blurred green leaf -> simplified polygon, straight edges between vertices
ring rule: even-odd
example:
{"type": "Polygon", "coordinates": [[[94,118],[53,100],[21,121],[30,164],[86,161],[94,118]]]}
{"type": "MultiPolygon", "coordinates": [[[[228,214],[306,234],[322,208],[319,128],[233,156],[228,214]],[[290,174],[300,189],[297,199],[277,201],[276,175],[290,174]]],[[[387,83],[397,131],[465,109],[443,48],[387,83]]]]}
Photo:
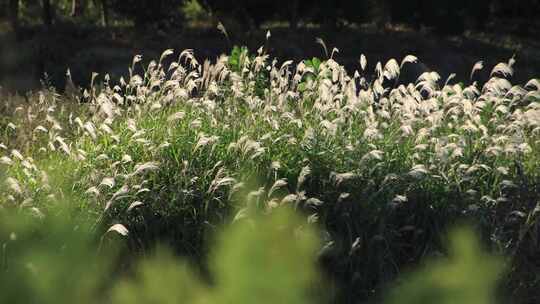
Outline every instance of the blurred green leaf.
{"type": "Polygon", "coordinates": [[[111,268],[109,262],[113,260],[105,252],[99,253],[95,242],[91,242],[93,235],[88,227],[79,222],[74,222],[65,214],[57,214],[42,218],[24,214],[2,213],[0,217],[0,253],[1,257],[0,282],[2,289],[0,293],[0,303],[93,303],[103,283],[106,270],[111,268]]]}
{"type": "Polygon", "coordinates": [[[178,262],[167,250],[160,249],[156,255],[151,259],[142,262],[139,266],[135,279],[120,282],[115,288],[113,295],[113,303],[135,304],[140,303],[150,304],[196,303],[206,303],[205,298],[209,293],[200,281],[186,264],[178,262]]]}
{"type": "Polygon", "coordinates": [[[445,304],[488,304],[494,302],[493,293],[496,286],[496,282],[503,270],[503,262],[499,259],[483,253],[478,242],[470,230],[460,229],[451,233],[449,257],[433,262],[423,270],[405,277],[401,285],[395,289],[389,298],[387,304],[430,304],[434,303],[445,304]]]}
{"type": "Polygon", "coordinates": [[[271,216],[236,223],[225,231],[219,238],[217,247],[212,256],[212,286],[205,286],[186,264],[179,263],[169,254],[162,251],[153,258],[142,263],[135,279],[121,282],[115,289],[113,295],[114,303],[122,304],[145,303],[165,304],[180,303],[280,303],[287,304],[316,303],[308,295],[317,278],[315,266],[316,258],[317,238],[310,227],[303,227],[300,221],[290,210],[276,212],[271,216]]]}
{"type": "Polygon", "coordinates": [[[218,296],[222,303],[280,303],[287,304],[314,303],[307,296],[310,288],[316,279],[316,250],[318,243],[317,239],[310,227],[301,226],[299,219],[290,210],[281,210],[275,214],[252,222],[248,221],[233,226],[220,237],[217,249],[214,253],[213,260],[216,282],[219,287],[218,296]]]}

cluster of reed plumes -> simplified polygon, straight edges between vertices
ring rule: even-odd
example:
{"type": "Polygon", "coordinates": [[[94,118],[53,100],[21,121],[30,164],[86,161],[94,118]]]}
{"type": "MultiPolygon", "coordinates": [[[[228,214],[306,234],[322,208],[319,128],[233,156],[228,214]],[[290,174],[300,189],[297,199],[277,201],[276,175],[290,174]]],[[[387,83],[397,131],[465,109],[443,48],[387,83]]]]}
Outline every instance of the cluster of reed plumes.
{"type": "MultiPolygon", "coordinates": [[[[144,252],[158,240],[170,243],[180,253],[204,260],[206,236],[219,224],[268,212],[285,204],[304,212],[308,222],[323,226],[325,242],[319,257],[348,298],[363,298],[399,273],[402,267],[441,250],[442,231],[456,219],[467,219],[477,223],[493,250],[515,256],[512,280],[527,284],[509,283],[518,292],[538,285],[538,279],[519,275],[521,269],[540,266],[527,257],[537,251],[540,167],[540,82],[534,79],[523,85],[511,85],[514,59],[495,66],[487,83],[452,84],[452,77],[443,81],[435,71],[421,74],[415,83],[400,84],[400,71],[418,60],[413,56],[376,64],[373,72],[367,72],[367,59],[361,55],[358,70],[351,75],[334,58],[336,48],[323,62],[277,63],[262,48],[254,55],[242,51],[236,59],[223,55],[214,62],[199,63],[190,49],[182,52],[175,59],[173,50],[166,50],[159,60],[142,67],[142,56],[135,56],[127,77],[114,82],[106,74],[99,83],[97,74],[76,102],[47,88],[28,97],[29,102],[17,97],[6,98],[3,110],[8,118],[0,122],[0,166],[5,174],[5,195],[0,196],[0,209],[19,209],[45,218],[60,197],[67,195],[82,214],[95,216],[97,230],[117,232],[128,237],[132,248],[144,252]]],[[[480,62],[474,66],[471,75],[484,67],[480,62]]]]}

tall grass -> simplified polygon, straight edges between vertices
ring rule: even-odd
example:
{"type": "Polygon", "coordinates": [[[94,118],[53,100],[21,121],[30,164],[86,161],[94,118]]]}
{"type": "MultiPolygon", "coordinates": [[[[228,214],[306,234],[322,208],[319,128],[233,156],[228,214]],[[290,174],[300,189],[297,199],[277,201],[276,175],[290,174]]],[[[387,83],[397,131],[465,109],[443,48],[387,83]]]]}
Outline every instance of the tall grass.
{"type": "MultiPolygon", "coordinates": [[[[193,258],[203,270],[207,266],[209,236],[224,223],[269,212],[284,205],[291,206],[324,228],[325,241],[319,259],[339,287],[343,302],[366,298],[395,278],[403,269],[443,250],[442,237],[449,224],[462,220],[474,222],[493,251],[510,255],[514,266],[508,285],[518,294],[533,294],[539,280],[523,274],[536,265],[531,257],[537,250],[537,205],[540,201],[540,83],[535,79],[519,86],[511,83],[514,59],[494,67],[489,82],[457,85],[433,72],[422,73],[415,83],[399,83],[399,76],[404,66],[416,63],[415,55],[372,65],[361,55],[359,70],[350,74],[334,59],[335,49],[329,59],[278,63],[261,48],[255,55],[239,47],[229,56],[223,55],[214,62],[198,63],[190,49],[177,54],[167,49],[158,61],[152,61],[138,74],[143,57],[135,56],[127,79],[112,80],[106,75],[93,77],[92,86],[83,90],[81,100],[69,100],[48,88],[25,98],[7,98],[2,110],[10,118],[0,121],[0,163],[5,172],[8,190],[0,198],[0,207],[48,216],[58,197],[69,191],[78,195],[74,203],[82,216],[92,215],[99,234],[120,223],[127,230],[130,248],[134,254],[147,254],[159,241],[169,244],[178,253],[193,258]],[[57,176],[58,183],[51,183],[51,176],[57,176]]],[[[485,67],[478,63],[472,72],[485,67]]]]}
{"type": "MultiPolygon", "coordinates": [[[[5,211],[0,212],[0,282],[3,288],[0,297],[2,303],[129,303],[277,303],[326,303],[330,298],[332,286],[322,280],[316,261],[319,242],[315,227],[291,212],[290,208],[283,208],[269,216],[240,220],[228,226],[216,237],[211,254],[209,272],[201,273],[191,264],[176,257],[163,247],[136,262],[127,273],[116,267],[130,258],[118,253],[129,233],[118,225],[102,236],[98,248],[91,229],[78,220],[73,221],[64,215],[71,212],[65,204],[56,214],[37,220],[32,216],[5,211]]],[[[488,304],[492,300],[494,283],[501,268],[498,260],[482,252],[468,230],[452,235],[451,254],[447,260],[432,261],[429,267],[415,274],[409,275],[407,282],[392,290],[387,303],[429,303],[433,300],[451,303],[458,299],[460,303],[488,304]]]]}

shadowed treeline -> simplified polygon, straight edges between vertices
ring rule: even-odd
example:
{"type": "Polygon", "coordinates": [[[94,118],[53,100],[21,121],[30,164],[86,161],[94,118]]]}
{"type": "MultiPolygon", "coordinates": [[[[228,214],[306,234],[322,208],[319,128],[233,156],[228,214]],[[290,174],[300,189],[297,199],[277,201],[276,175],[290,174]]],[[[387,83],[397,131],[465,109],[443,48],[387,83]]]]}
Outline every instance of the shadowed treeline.
{"type": "Polygon", "coordinates": [[[519,1],[484,0],[480,1],[439,1],[436,6],[433,1],[345,1],[303,1],[267,1],[163,0],[159,1],[93,0],[11,0],[0,3],[0,84],[5,90],[21,92],[39,87],[44,83],[64,88],[68,67],[76,85],[87,85],[92,72],[119,76],[128,74],[125,68],[134,54],[155,55],[165,48],[185,49],[192,48],[200,59],[214,59],[221,54],[229,52],[233,44],[246,45],[254,51],[263,43],[266,32],[269,28],[273,34],[269,44],[272,54],[283,60],[311,57],[324,57],[321,47],[313,41],[319,36],[331,47],[337,47],[340,51],[338,58],[351,72],[358,68],[358,55],[364,53],[376,62],[413,53],[418,55],[422,65],[420,70],[410,71],[408,80],[414,80],[421,72],[435,68],[444,75],[457,74],[456,81],[467,81],[467,72],[476,61],[484,60],[488,65],[507,60],[515,55],[520,73],[514,76],[516,81],[523,82],[531,78],[540,67],[540,44],[537,38],[539,28],[537,19],[530,16],[538,14],[539,0],[519,1]],[[228,42],[215,28],[219,21],[225,25],[232,41],[228,42]]]}
{"type": "Polygon", "coordinates": [[[50,26],[67,17],[73,18],[75,22],[88,21],[98,22],[107,27],[112,21],[116,22],[120,19],[127,19],[138,28],[158,23],[179,23],[183,20],[196,17],[232,18],[247,28],[260,28],[265,22],[274,21],[287,22],[291,30],[309,23],[321,24],[330,27],[337,27],[374,21],[381,24],[387,22],[408,24],[417,29],[423,26],[433,27],[439,34],[460,34],[469,29],[484,29],[496,23],[513,22],[515,32],[521,35],[529,35],[534,33],[535,17],[540,11],[540,2],[536,0],[507,1],[499,0],[489,0],[467,1],[463,0],[441,1],[413,0],[409,1],[389,0],[378,1],[372,0],[355,1],[351,0],[338,0],[332,1],[324,0],[304,1],[300,0],[284,1],[259,0],[255,1],[243,0],[105,0],[10,0],[3,4],[2,10],[16,32],[22,21],[40,19],[43,25],[50,26]]]}

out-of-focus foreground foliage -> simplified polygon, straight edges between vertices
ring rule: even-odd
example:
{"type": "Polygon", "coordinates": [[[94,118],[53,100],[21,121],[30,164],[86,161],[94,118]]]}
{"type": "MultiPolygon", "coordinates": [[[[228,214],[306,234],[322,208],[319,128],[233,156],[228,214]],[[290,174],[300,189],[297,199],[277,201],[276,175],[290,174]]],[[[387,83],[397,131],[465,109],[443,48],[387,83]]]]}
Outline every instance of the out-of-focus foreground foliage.
{"type": "MultiPolygon", "coordinates": [[[[238,220],[218,236],[212,250],[209,274],[201,274],[162,248],[150,257],[142,259],[133,272],[119,276],[110,263],[114,259],[112,245],[123,242],[119,237],[126,233],[120,226],[96,240],[90,228],[75,220],[66,220],[70,214],[62,209],[55,215],[42,218],[26,214],[1,213],[0,226],[1,261],[0,280],[1,286],[0,303],[115,303],[119,304],[150,303],[288,303],[293,304],[326,302],[332,288],[319,277],[316,264],[319,242],[314,228],[285,208],[280,208],[268,216],[238,220]]],[[[438,303],[491,304],[494,284],[501,271],[501,261],[483,254],[470,231],[460,230],[452,234],[448,257],[435,261],[423,270],[411,275],[390,294],[387,303],[438,303]]]]}
{"type": "Polygon", "coordinates": [[[493,292],[496,286],[496,279],[502,273],[503,267],[500,260],[483,254],[471,231],[463,229],[456,229],[451,236],[449,257],[432,262],[422,271],[411,274],[392,292],[388,304],[427,304],[431,303],[448,304],[454,303],[471,304],[483,304],[494,303],[493,292]]]}
{"type": "Polygon", "coordinates": [[[65,219],[70,217],[63,212],[50,217],[43,217],[17,214],[1,213],[0,230],[1,263],[0,278],[0,302],[17,304],[30,303],[95,303],[95,299],[107,278],[103,277],[112,264],[110,256],[98,253],[98,247],[93,244],[92,237],[89,227],[80,222],[65,219]]]}

